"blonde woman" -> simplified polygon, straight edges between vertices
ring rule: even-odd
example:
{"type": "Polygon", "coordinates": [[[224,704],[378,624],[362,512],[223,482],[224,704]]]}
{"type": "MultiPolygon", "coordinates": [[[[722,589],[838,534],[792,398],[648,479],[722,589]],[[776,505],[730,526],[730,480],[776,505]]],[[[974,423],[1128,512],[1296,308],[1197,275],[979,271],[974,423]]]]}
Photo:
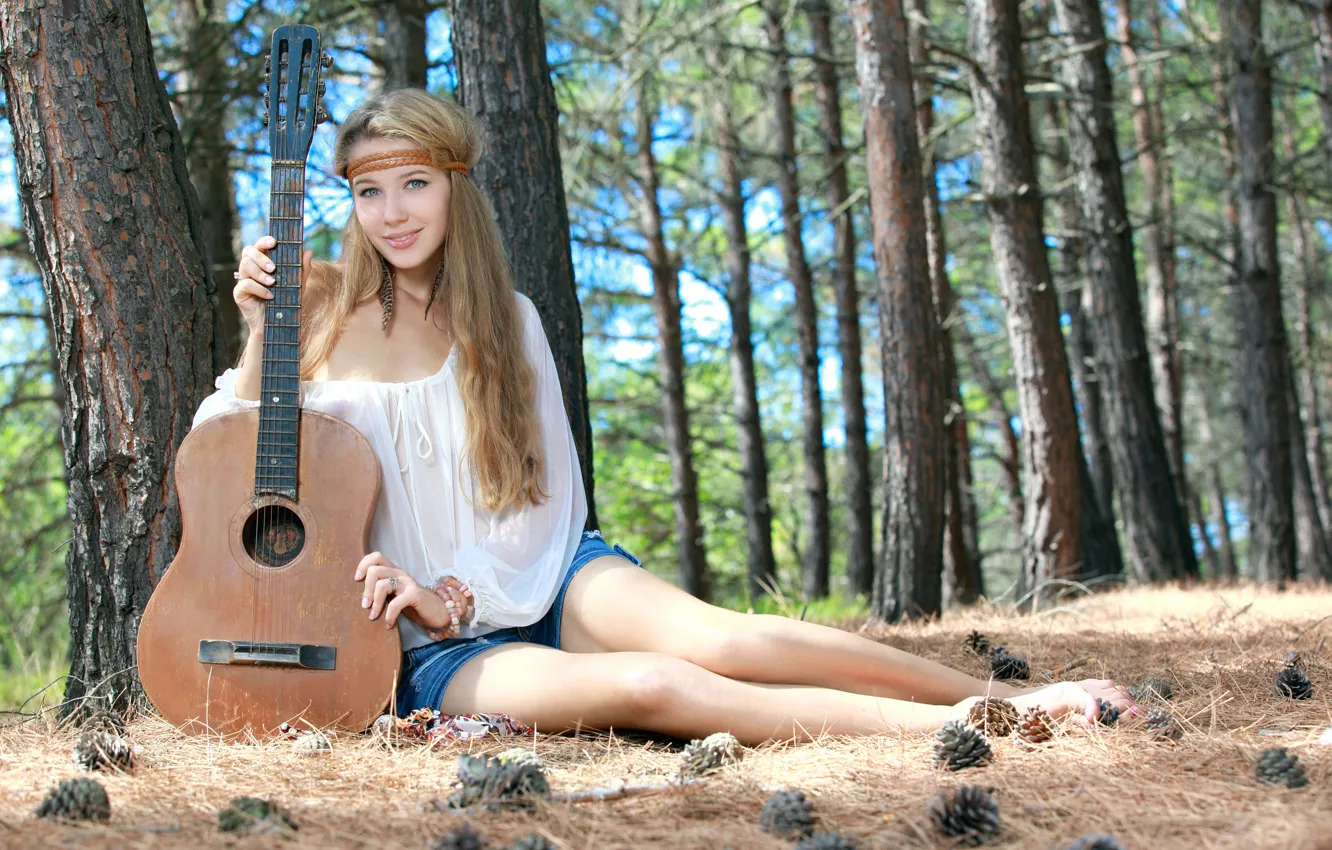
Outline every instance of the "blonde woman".
{"type": "MultiPolygon", "coordinates": [[[[430,706],[448,714],[501,712],[549,733],[580,727],[632,727],[688,737],[728,730],[744,741],[936,728],[988,693],[1092,720],[1100,696],[1123,710],[1132,706],[1127,692],[1106,680],[1090,680],[1023,692],[1001,683],[991,683],[840,630],[774,616],[746,615],[705,604],[651,574],[628,552],[583,529],[587,512],[581,473],[549,345],[534,305],[513,289],[503,247],[485,201],[467,175],[482,151],[480,126],[468,112],[420,90],[401,90],[375,97],[353,111],[339,129],[335,168],[349,183],[354,202],[337,264],[305,262],[301,369],[304,406],[342,417],[367,437],[380,462],[384,481],[370,540],[375,551],[348,568],[362,584],[366,617],[398,628],[405,656],[396,703],[399,713],[430,706]]],[[[195,424],[224,410],[258,405],[265,300],[271,297],[270,236],[244,248],[233,295],[252,331],[241,366],[223,374],[195,417],[195,424]]]]}

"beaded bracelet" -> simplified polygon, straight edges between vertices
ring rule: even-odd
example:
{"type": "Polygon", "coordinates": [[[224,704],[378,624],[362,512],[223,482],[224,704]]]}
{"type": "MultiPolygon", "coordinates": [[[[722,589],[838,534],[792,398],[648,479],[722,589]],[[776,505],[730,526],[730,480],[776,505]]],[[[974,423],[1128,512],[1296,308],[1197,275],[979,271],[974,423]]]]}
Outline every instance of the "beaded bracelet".
{"type": "MultiPolygon", "coordinates": [[[[451,631],[455,632],[460,630],[460,616],[467,610],[464,605],[464,611],[460,612],[455,609],[453,600],[448,593],[449,587],[446,577],[433,584],[429,589],[433,591],[444,600],[451,613],[453,629],[436,630],[427,628],[423,630],[429,639],[436,642],[447,638],[451,631]]],[[[460,583],[459,591],[466,596],[470,593],[468,586],[460,583]]]]}

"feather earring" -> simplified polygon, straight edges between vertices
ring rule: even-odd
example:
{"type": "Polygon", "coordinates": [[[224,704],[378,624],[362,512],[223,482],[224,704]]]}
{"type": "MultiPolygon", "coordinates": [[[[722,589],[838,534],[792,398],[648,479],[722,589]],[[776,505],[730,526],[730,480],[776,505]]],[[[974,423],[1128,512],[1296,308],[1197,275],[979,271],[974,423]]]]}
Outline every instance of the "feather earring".
{"type": "Polygon", "coordinates": [[[435,300],[438,291],[440,287],[445,268],[443,259],[441,260],[433,283],[430,298],[426,306],[425,315],[428,319],[429,310],[435,300]]]}
{"type": "Polygon", "coordinates": [[[389,264],[381,256],[382,277],[379,298],[383,311],[382,316],[381,329],[386,332],[393,310],[393,281],[389,264]]]}

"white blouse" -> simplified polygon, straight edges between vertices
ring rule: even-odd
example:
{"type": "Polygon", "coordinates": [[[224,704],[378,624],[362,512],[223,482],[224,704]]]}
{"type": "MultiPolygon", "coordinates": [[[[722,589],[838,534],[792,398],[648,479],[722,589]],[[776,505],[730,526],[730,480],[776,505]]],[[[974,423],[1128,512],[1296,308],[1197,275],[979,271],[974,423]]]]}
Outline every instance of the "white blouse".
{"type": "MultiPolygon", "coordinates": [[[[490,512],[473,500],[475,480],[464,461],[465,425],[463,402],[455,374],[456,344],[436,375],[412,382],[302,381],[302,408],[328,413],[348,422],[369,440],[381,466],[381,490],[368,544],[425,587],[448,575],[467,583],[474,596],[474,616],[461,627],[461,637],[476,637],[501,628],[533,624],[547,612],[575,555],[588,512],[578,458],[553,357],[537,311],[528,297],[516,292],[523,323],[524,345],[536,376],[535,411],[541,427],[544,462],[541,489],[550,496],[544,503],[490,512]]],[[[227,369],[216,381],[217,391],[203,400],[191,427],[225,411],[259,406],[260,402],[235,396],[238,369],[227,369]]],[[[430,642],[421,627],[401,616],[397,622],[404,650],[430,642]]]]}

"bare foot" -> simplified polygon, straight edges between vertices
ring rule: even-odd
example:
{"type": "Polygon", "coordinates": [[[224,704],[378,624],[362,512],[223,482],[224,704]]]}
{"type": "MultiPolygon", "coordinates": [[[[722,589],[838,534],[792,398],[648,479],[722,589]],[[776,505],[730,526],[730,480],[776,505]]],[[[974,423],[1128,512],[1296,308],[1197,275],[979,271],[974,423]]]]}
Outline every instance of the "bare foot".
{"type": "MultiPolygon", "coordinates": [[[[1062,682],[1051,685],[1017,690],[1004,696],[1022,712],[1039,706],[1056,718],[1066,715],[1076,715],[1088,725],[1093,724],[1101,711],[1096,701],[1098,697],[1129,716],[1135,716],[1142,711],[1124,687],[1117,685],[1111,680],[1088,679],[1077,682],[1062,682]]],[[[958,706],[967,709],[981,697],[970,697],[958,706]]]]}

